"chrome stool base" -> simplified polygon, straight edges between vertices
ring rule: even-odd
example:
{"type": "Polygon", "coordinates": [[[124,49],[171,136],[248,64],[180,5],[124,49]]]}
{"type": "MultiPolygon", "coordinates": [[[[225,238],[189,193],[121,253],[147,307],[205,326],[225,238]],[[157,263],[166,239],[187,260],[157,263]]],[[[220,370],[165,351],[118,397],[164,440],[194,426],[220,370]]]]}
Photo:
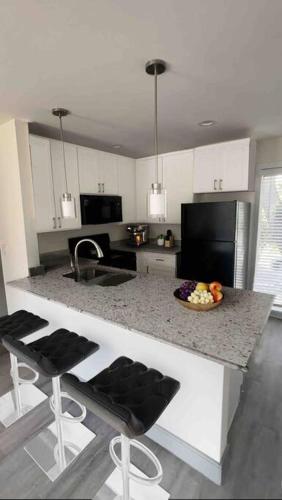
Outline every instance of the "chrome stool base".
{"type": "Polygon", "coordinates": [[[169,500],[170,494],[159,486],[163,474],[161,464],[155,455],[146,447],[140,442],[133,439],[129,440],[126,436],[122,435],[116,437],[111,441],[109,450],[111,457],[116,465],[115,469],[98,493],[97,497],[102,500],[106,499],[125,500],[169,500]],[[139,469],[130,462],[130,447],[132,446],[140,450],[154,465],[156,472],[155,477],[148,477],[139,469]],[[121,445],[121,459],[115,454],[115,446],[120,443],[121,445]]]}
{"type": "Polygon", "coordinates": [[[80,423],[85,418],[86,412],[85,407],[72,398],[66,393],[61,392],[60,385],[60,376],[52,378],[53,394],[49,400],[50,407],[55,416],[55,421],[51,424],[38,435],[33,438],[25,447],[25,450],[48,477],[52,481],[56,480],[60,475],[97,435],[80,423]],[[74,417],[67,412],[62,413],[62,398],[66,398],[75,403],[80,407],[81,413],[78,417],[74,417]]]}
{"type": "MultiPolygon", "coordinates": [[[[61,469],[59,465],[58,452],[58,440],[56,427],[56,423],[54,422],[36,436],[25,446],[25,450],[40,468],[48,477],[52,481],[56,480],[60,475],[70,464],[85,448],[96,436],[95,434],[83,425],[78,423],[74,424],[66,421],[62,421],[62,428],[64,447],[63,454],[64,452],[65,463],[63,468],[61,469]]],[[[62,415],[71,418],[73,417],[66,412],[62,415]]]]}

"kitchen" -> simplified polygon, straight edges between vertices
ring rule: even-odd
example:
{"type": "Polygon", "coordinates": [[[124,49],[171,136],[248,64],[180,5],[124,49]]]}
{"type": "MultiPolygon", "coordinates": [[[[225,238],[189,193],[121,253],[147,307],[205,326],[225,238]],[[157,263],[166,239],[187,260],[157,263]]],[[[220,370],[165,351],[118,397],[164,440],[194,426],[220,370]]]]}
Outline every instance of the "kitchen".
{"type": "MultiPolygon", "coordinates": [[[[274,409],[279,388],[269,385],[279,370],[281,318],[279,201],[281,196],[282,133],[260,136],[253,132],[226,128],[202,113],[189,140],[176,135],[172,144],[163,123],[169,120],[168,88],[178,63],[167,58],[136,63],[134,76],[124,74],[122,79],[140,83],[134,100],[141,117],[143,106],[147,121],[140,136],[133,130],[127,143],[130,126],[113,126],[111,139],[97,130],[93,112],[90,118],[73,96],[49,93],[49,105],[34,107],[33,118],[24,120],[24,106],[0,125],[0,241],[4,288],[0,321],[1,340],[0,449],[0,479],[4,486],[1,498],[42,497],[105,499],[118,495],[137,498],[192,498],[196,495],[236,497],[241,482],[240,496],[254,498],[261,486],[258,472],[264,459],[262,448],[267,430],[278,425],[271,410],[265,414],[262,407],[274,409]],[[252,405],[261,409],[256,422],[263,420],[257,436],[247,429],[255,416],[246,415],[252,405]],[[257,457],[246,465],[246,472],[239,468],[247,449],[257,457]],[[258,397],[260,380],[264,386],[264,397],[258,397]],[[121,459],[114,450],[121,443],[121,459]],[[11,463],[16,480],[11,481],[11,463]],[[56,106],[57,97],[65,107],[56,106]],[[141,453],[136,455],[132,448],[137,447],[141,453]],[[247,432],[251,441],[242,439],[247,432]]],[[[264,497],[273,498],[278,490],[277,465],[275,475],[264,487],[264,497]]],[[[100,16],[118,14],[112,2],[107,2],[107,8],[98,1],[100,16]]],[[[27,2],[53,19],[53,12],[31,0],[27,2]]],[[[136,19],[143,18],[139,8],[124,1],[125,13],[137,8],[136,19]]],[[[82,16],[73,2],[69,14],[82,16]]],[[[65,2],[55,8],[63,16],[65,2]]],[[[105,117],[115,112],[104,106],[105,117]]],[[[87,6],[93,26],[93,7],[87,6]]],[[[270,468],[272,451],[266,447],[270,468]]],[[[174,12],[173,2],[167,1],[167,7],[174,12]]],[[[103,85],[96,100],[103,96],[103,85]]]]}

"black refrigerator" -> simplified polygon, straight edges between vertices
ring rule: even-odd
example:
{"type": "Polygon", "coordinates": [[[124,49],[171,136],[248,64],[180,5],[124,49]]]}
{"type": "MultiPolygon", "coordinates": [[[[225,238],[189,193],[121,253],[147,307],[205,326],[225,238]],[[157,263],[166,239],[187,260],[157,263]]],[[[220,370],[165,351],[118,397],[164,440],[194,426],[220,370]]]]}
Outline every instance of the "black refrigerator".
{"type": "Polygon", "coordinates": [[[225,286],[240,288],[246,288],[249,232],[250,204],[237,201],[225,202],[191,203],[181,205],[181,251],[178,257],[177,274],[179,278],[206,282],[219,281],[225,286]]]}

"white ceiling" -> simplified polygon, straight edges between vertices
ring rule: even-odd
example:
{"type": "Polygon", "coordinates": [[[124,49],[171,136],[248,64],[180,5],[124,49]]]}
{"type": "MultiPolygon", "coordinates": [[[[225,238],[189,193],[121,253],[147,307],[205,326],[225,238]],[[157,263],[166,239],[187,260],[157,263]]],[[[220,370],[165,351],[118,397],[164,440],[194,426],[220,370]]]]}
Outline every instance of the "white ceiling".
{"type": "Polygon", "coordinates": [[[109,150],[113,144],[121,144],[120,153],[138,157],[153,153],[153,79],[144,72],[144,64],[150,58],[163,58],[169,65],[169,71],[159,78],[159,117],[160,151],[165,152],[228,139],[252,135],[258,138],[282,134],[282,0],[0,0],[0,113],[25,119],[31,122],[31,130],[44,134],[56,134],[57,120],[49,114],[52,106],[68,107],[74,114],[63,121],[68,139],[109,150]],[[217,125],[207,130],[196,125],[206,119],[216,120],[217,125]]]}

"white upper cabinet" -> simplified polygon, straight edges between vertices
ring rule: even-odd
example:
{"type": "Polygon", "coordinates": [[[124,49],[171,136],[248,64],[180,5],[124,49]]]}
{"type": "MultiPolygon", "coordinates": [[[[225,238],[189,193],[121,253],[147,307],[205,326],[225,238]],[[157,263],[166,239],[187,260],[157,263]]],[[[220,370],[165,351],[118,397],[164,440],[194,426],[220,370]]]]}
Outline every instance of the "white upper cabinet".
{"type": "Polygon", "coordinates": [[[79,178],[80,194],[95,194],[99,192],[100,183],[98,151],[89,148],[83,147],[77,147],[78,162],[79,172],[79,178]]]}
{"type": "Polygon", "coordinates": [[[136,177],[135,160],[133,159],[121,156],[117,156],[118,172],[118,193],[122,198],[122,204],[123,222],[125,223],[136,222],[136,189],[135,185],[136,181],[136,177]]]}
{"type": "Polygon", "coordinates": [[[36,225],[36,229],[38,233],[71,229],[76,229],[81,227],[79,191],[77,156],[76,147],[70,144],[65,144],[66,166],[67,173],[68,189],[74,199],[76,211],[76,218],[63,218],[61,205],[62,195],[66,190],[65,174],[64,169],[62,146],[62,142],[35,136],[30,136],[30,146],[32,170],[36,225]]]}
{"type": "Polygon", "coordinates": [[[114,195],[118,194],[118,165],[117,156],[109,153],[101,152],[103,151],[98,151],[99,173],[99,180],[101,185],[100,188],[101,192],[105,194],[114,194],[114,195]]]}
{"type": "Polygon", "coordinates": [[[156,181],[156,163],[154,157],[142,159],[136,161],[136,192],[137,214],[137,221],[141,222],[181,224],[181,203],[191,202],[193,197],[193,150],[187,151],[183,151],[161,155],[158,161],[158,167],[159,179],[166,190],[167,194],[167,214],[166,218],[154,219],[148,216],[148,193],[152,183],[156,181]]]}
{"type": "MultiPolygon", "coordinates": [[[[159,222],[159,221],[148,216],[148,194],[152,184],[156,182],[156,161],[154,157],[152,158],[148,158],[140,159],[136,161],[136,212],[137,222],[159,222]]],[[[161,172],[160,181],[162,178],[162,159],[160,156],[159,161],[159,176],[161,172]]]]}
{"type": "Polygon", "coordinates": [[[177,224],[181,223],[181,203],[188,203],[193,201],[193,150],[170,154],[163,156],[163,185],[167,192],[167,216],[165,220],[166,223],[177,224]]]}
{"type": "Polygon", "coordinates": [[[68,187],[66,185],[62,144],[60,141],[50,140],[51,148],[51,156],[53,176],[54,187],[56,207],[58,225],[58,229],[64,230],[71,229],[76,229],[81,227],[80,206],[79,183],[78,170],[77,153],[76,146],[65,142],[65,149],[66,171],[68,187]],[[68,190],[72,195],[75,205],[75,218],[62,218],[62,194],[68,190]]]}
{"type": "Polygon", "coordinates": [[[254,181],[254,168],[255,144],[249,138],[232,141],[196,148],[194,156],[194,172],[193,193],[199,193],[245,191],[252,190],[254,181]]]}
{"type": "Polygon", "coordinates": [[[47,232],[57,229],[58,223],[55,202],[51,160],[50,141],[40,137],[30,136],[30,148],[32,168],[33,187],[36,225],[37,232],[47,232]]]}
{"type": "Polygon", "coordinates": [[[80,194],[109,194],[118,195],[118,165],[117,156],[112,154],[84,147],[77,146],[79,172],[80,194]]]}

